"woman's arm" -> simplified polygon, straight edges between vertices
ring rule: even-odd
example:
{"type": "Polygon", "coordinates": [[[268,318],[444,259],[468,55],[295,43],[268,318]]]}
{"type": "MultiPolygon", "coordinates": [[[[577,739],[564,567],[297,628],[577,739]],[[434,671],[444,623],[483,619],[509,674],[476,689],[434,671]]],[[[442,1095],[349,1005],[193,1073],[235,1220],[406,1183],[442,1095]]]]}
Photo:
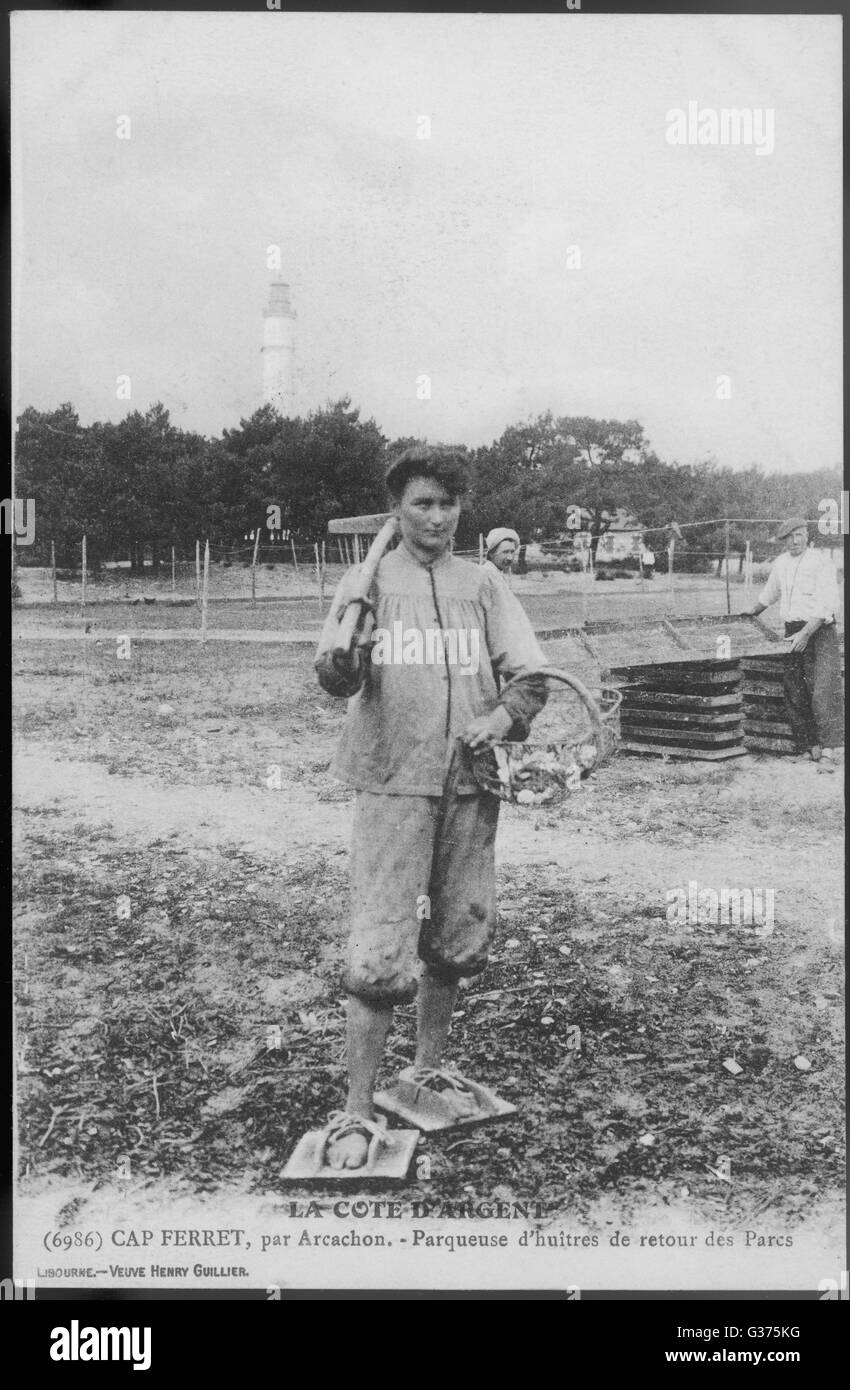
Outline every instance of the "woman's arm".
{"type": "Polygon", "coordinates": [[[503,682],[516,681],[502,694],[493,712],[498,728],[509,718],[508,732],[495,735],[523,742],[528,736],[533,719],[543,708],[549,696],[545,678],[536,673],[547,663],[530,622],[518,599],[498,576],[491,578],[485,573],[482,577],[481,598],[485,613],[487,646],[493,669],[503,682]]]}
{"type": "Polygon", "coordinates": [[[314,665],[320,685],[329,695],[340,698],[349,698],[356,694],[364,682],[368,666],[368,640],[374,623],[373,614],[366,612],[360,640],[347,656],[333,655],[341,621],[350,599],[358,589],[356,566],[344,575],[337,588],[322,630],[314,661],[314,665]]]}

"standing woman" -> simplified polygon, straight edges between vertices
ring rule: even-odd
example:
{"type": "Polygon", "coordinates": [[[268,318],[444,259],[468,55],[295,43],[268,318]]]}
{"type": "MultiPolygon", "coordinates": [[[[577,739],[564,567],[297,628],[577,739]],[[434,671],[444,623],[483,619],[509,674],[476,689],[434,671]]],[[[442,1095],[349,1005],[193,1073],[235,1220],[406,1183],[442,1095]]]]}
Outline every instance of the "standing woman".
{"type": "Polygon", "coordinates": [[[491,566],[478,566],[452,556],[451,547],[468,481],[464,458],[451,449],[414,446],[396,458],[385,477],[402,540],[380,561],[370,599],[373,610],[372,646],[360,645],[343,658],[333,656],[339,621],[356,586],[356,573],[343,579],[325,624],[315,662],[320,685],[331,695],[349,697],[348,715],[332,771],[356,792],[351,861],[351,924],[344,984],[348,997],[348,1093],[344,1108],[331,1116],[321,1138],[329,1168],[357,1170],[366,1164],[370,1143],[382,1141],[373,1106],[375,1086],[395,1005],[417,999],[418,1022],[415,1061],[399,1075],[396,1090],[412,1113],[421,1111],[444,1128],[474,1116],[493,1093],[445,1066],[442,1060],[460,979],[484,971],[495,926],[495,838],[500,799],[482,790],[464,767],[444,812],[440,805],[448,756],[458,737],[472,750],[506,738],[526,740],[532,719],[546,702],[545,659],[523,608],[491,566]],[[476,661],[461,663],[452,655],[475,650],[476,661]],[[519,677],[500,694],[498,683],[519,677]],[[377,659],[389,647],[396,655],[377,659]]]}

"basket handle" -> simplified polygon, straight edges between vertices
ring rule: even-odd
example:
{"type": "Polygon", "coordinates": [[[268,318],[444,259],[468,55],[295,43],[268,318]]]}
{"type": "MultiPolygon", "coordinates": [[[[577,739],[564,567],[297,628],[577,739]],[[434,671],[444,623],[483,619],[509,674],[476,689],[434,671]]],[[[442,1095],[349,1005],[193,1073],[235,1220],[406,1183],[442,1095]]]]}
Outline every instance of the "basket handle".
{"type": "Polygon", "coordinates": [[[502,695],[515,684],[531,675],[539,675],[549,679],[560,681],[573,689],[586,708],[595,733],[601,737],[604,729],[604,717],[591,692],[578,678],[559,668],[544,666],[533,672],[523,672],[516,676],[504,686],[500,694],[502,695]]]}

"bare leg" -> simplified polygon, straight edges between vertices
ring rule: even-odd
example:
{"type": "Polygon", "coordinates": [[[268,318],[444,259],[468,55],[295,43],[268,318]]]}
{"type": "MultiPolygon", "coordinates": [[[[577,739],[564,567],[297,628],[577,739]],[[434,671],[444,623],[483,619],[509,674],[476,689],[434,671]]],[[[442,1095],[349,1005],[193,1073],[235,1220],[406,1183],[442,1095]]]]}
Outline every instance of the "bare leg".
{"type": "MultiPolygon", "coordinates": [[[[370,1004],[350,994],[348,1001],[347,1058],[349,1085],[346,1108],[349,1113],[371,1120],[374,1116],[373,1097],[378,1070],[382,1059],[386,1036],[392,1020],[392,1007],[370,1004]]],[[[329,1165],[334,1168],[359,1168],[365,1164],[368,1152],[368,1142],[362,1135],[352,1134],[331,1145],[328,1154],[329,1165]]]]}
{"type": "Polygon", "coordinates": [[[417,1045],[414,1065],[417,1071],[440,1066],[449,1031],[458,988],[457,983],[447,983],[434,977],[426,969],[420,981],[418,997],[417,1045]]]}
{"type": "MultiPolygon", "coordinates": [[[[423,1074],[428,1070],[440,1066],[448,1035],[458,988],[457,983],[447,983],[430,974],[427,967],[420,981],[418,997],[417,1045],[413,1072],[423,1074]]],[[[477,1110],[477,1103],[470,1097],[450,1091],[442,1093],[459,1115],[472,1114],[477,1110]]]]}

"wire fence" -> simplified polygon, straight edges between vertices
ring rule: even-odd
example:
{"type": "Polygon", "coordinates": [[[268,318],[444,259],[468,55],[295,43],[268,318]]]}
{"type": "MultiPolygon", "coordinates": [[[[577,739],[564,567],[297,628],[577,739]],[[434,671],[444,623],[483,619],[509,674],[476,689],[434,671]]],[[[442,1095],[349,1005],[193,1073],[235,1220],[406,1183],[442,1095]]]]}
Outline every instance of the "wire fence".
{"type": "MultiPolygon", "coordinates": [[[[364,557],[372,536],[337,535],[309,543],[285,535],[268,542],[258,528],[240,545],[198,540],[191,554],[176,547],[159,551],[159,564],[148,563],[134,570],[128,561],[108,560],[94,568],[89,567],[86,536],[81,538],[79,567],[57,568],[55,545],[51,544],[51,567],[24,567],[19,555],[14,593],[18,602],[78,604],[83,614],[90,605],[118,600],[134,603],[160,602],[197,607],[202,634],[206,631],[209,604],[228,602],[254,604],[271,600],[310,600],[316,603],[316,616],[322,618],[343,572],[364,557]]],[[[589,582],[618,575],[641,582],[665,576],[664,590],[672,600],[678,580],[697,573],[726,582],[726,612],[732,612],[731,585],[743,585],[745,607],[755,601],[755,585],[766,573],[766,559],[756,558],[749,538],[741,549],[732,545],[732,527],[757,527],[764,533],[781,518],[724,518],[656,527],[610,528],[597,537],[580,531],[561,541],[530,543],[520,548],[518,573],[577,571],[589,582]],[[724,530],[724,548],[695,545],[698,529],[724,530]]],[[[455,556],[483,564],[485,557],[485,540],[480,534],[477,549],[455,549],[455,556]]],[[[839,569],[843,569],[843,552],[833,538],[818,536],[839,569]]]]}

